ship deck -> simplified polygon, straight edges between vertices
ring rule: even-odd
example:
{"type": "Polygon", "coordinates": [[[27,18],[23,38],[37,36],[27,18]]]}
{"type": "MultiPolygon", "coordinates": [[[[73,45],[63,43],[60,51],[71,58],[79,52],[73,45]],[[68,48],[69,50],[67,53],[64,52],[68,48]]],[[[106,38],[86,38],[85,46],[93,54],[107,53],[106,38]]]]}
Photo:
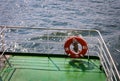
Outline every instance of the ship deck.
{"type": "Polygon", "coordinates": [[[89,60],[87,56],[83,57],[84,58],[79,58],[75,59],[64,56],[58,56],[60,55],[52,56],[48,55],[46,56],[11,56],[9,59],[9,61],[10,65],[6,65],[2,71],[1,72],[2,81],[75,81],[106,81],[106,76],[104,72],[100,68],[100,62],[99,58],[98,58],[94,56],[89,57],[89,60]]]}

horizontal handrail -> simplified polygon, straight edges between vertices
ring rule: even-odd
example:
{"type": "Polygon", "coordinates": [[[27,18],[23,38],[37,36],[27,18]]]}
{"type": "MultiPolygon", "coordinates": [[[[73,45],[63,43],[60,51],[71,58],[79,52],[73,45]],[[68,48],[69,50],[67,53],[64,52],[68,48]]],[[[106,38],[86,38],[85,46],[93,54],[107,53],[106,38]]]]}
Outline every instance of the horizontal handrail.
{"type": "Polygon", "coordinates": [[[71,30],[76,31],[74,30],[79,31],[84,31],[82,30],[87,31],[97,31],[95,32],[99,31],[95,29],[84,29],[72,28],[56,28],[48,27],[50,28],[38,27],[33,27],[21,26],[0,26],[0,27],[13,28],[17,29],[21,28],[26,29],[36,29],[49,30],[71,30]]]}

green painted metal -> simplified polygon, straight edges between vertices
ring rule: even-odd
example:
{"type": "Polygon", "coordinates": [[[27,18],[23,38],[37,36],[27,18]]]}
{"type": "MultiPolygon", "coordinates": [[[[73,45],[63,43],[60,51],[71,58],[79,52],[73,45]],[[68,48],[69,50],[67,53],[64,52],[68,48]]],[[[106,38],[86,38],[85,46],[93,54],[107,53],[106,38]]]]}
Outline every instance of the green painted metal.
{"type": "Polygon", "coordinates": [[[106,77],[105,73],[101,70],[100,69],[100,64],[101,66],[99,59],[86,59],[82,58],[76,59],[65,57],[66,58],[53,57],[43,56],[45,57],[29,56],[14,56],[10,58],[9,61],[12,66],[13,67],[9,67],[7,64],[1,72],[2,81],[106,81],[106,77]]]}

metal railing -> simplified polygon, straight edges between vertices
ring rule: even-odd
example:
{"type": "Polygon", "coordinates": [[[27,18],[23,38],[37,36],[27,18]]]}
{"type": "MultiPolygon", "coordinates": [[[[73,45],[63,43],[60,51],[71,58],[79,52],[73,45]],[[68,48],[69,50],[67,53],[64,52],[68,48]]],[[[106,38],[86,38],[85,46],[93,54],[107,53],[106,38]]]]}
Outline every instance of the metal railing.
{"type": "Polygon", "coordinates": [[[98,31],[97,31],[100,37],[99,41],[102,41],[100,42],[101,46],[100,50],[102,50],[100,54],[100,59],[103,61],[101,61],[106,74],[108,78],[106,79],[109,81],[119,81],[120,79],[120,75],[118,71],[115,63],[108,49],[102,36],[100,32],[98,31]]]}
{"type": "Polygon", "coordinates": [[[6,29],[6,27],[0,27],[0,53],[1,51],[0,57],[0,61],[3,57],[3,55],[5,51],[5,38],[4,34],[6,33],[4,33],[6,29]]]}
{"type": "Polygon", "coordinates": [[[65,54],[63,46],[66,39],[67,38],[74,35],[82,36],[86,41],[88,44],[89,49],[87,53],[88,57],[90,55],[98,55],[100,57],[101,63],[105,72],[105,73],[107,77],[107,81],[119,81],[120,79],[120,75],[118,71],[114,61],[106,45],[100,32],[98,30],[80,29],[82,30],[76,29],[65,29],[45,28],[38,28],[40,27],[35,28],[23,27],[18,27],[0,26],[1,29],[2,27],[1,33],[0,33],[3,38],[1,38],[0,45],[2,46],[1,49],[4,50],[2,55],[3,55],[5,51],[16,52],[25,52],[30,53],[28,52],[36,53],[40,54],[38,53],[44,54],[42,53],[51,54],[65,54]],[[6,30],[7,28],[6,35],[4,35],[2,34],[5,27],[6,30]],[[4,36],[5,36],[7,40],[4,42],[3,40],[5,39],[4,36]],[[8,47],[6,51],[5,45],[8,47]]]}
{"type": "Polygon", "coordinates": [[[5,36],[3,35],[6,33],[4,33],[6,29],[6,27],[0,27],[0,51],[4,51],[5,47],[5,39],[4,41],[5,36]]]}
{"type": "Polygon", "coordinates": [[[8,64],[11,68],[11,65],[8,60],[8,59],[4,53],[6,52],[7,48],[5,42],[5,33],[7,29],[6,30],[6,26],[0,26],[0,54],[1,52],[0,57],[0,64],[1,62],[0,66],[1,64],[0,68],[4,67],[4,64],[5,62],[8,63],[8,64]]]}

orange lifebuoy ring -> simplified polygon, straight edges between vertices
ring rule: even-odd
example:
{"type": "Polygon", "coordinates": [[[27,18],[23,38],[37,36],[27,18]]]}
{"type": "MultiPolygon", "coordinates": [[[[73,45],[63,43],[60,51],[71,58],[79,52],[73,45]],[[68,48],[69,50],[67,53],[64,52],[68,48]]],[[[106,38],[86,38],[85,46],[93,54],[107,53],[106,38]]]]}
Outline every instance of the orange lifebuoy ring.
{"type": "Polygon", "coordinates": [[[69,37],[65,43],[64,45],[64,49],[67,54],[71,57],[74,58],[78,58],[85,55],[88,49],[88,47],[86,41],[82,38],[78,36],[71,36],[73,37],[69,37]],[[70,46],[73,42],[73,40],[76,40],[79,44],[80,42],[81,47],[81,51],[79,48],[78,51],[79,52],[76,52],[72,50],[71,50],[70,46]]]}

